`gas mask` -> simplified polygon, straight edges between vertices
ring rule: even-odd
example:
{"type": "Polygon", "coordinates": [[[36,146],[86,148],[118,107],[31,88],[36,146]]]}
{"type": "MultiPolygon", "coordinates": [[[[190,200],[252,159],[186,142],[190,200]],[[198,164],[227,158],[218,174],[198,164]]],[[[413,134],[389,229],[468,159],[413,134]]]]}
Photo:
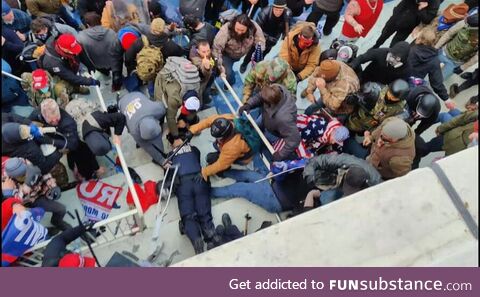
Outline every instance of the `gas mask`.
{"type": "Polygon", "coordinates": [[[393,55],[394,54],[390,53],[391,52],[387,53],[386,62],[387,60],[388,65],[392,66],[394,68],[398,68],[402,66],[403,64],[403,62],[401,62],[401,58],[393,55]]]}

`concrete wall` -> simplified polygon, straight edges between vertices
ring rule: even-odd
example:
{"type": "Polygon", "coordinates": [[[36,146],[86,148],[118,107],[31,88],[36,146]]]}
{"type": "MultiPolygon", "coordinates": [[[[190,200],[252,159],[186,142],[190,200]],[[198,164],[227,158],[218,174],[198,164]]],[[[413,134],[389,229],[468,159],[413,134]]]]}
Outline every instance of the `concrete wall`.
{"type": "Polygon", "coordinates": [[[424,168],[413,171],[404,177],[389,181],[291,219],[177,264],[177,266],[478,266],[478,240],[469,229],[460,212],[464,211],[473,217],[473,228],[478,228],[478,148],[474,147],[449,157],[438,162],[462,200],[460,210],[454,206],[451,198],[431,168],[424,168]]]}

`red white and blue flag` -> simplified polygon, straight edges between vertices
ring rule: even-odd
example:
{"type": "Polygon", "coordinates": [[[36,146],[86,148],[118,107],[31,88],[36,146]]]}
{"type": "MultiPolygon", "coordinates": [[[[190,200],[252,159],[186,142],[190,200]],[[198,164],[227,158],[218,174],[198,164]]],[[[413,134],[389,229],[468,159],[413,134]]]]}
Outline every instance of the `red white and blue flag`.
{"type": "Polygon", "coordinates": [[[78,197],[85,211],[85,214],[88,219],[92,221],[99,221],[107,219],[114,205],[122,191],[122,187],[116,187],[100,181],[91,180],[79,184],[76,189],[78,197]]]}

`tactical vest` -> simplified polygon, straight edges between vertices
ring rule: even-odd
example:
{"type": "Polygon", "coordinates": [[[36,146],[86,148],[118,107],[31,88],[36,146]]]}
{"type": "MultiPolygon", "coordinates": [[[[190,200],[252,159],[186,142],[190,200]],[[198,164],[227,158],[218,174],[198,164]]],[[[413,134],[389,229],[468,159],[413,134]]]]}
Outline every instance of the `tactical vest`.
{"type": "Polygon", "coordinates": [[[199,162],[198,157],[189,144],[187,144],[182,147],[172,159],[172,163],[179,166],[177,174],[179,176],[183,176],[197,173],[201,172],[202,167],[199,162]]]}
{"type": "Polygon", "coordinates": [[[79,98],[69,102],[65,108],[65,110],[75,121],[77,125],[77,130],[79,138],[82,142],[84,141],[83,132],[83,123],[86,121],[92,126],[101,130],[104,130],[100,126],[96,120],[92,115],[92,111],[93,112],[100,109],[99,105],[95,102],[88,100],[84,98],[79,98]]]}
{"type": "Polygon", "coordinates": [[[174,79],[180,84],[181,88],[180,98],[183,98],[184,94],[189,90],[194,90],[199,94],[200,84],[200,80],[199,73],[197,67],[185,58],[172,56],[167,58],[166,62],[163,68],[160,72],[163,76],[168,78],[169,76],[174,79]]]}
{"type": "Polygon", "coordinates": [[[459,31],[455,36],[446,46],[446,51],[449,57],[456,61],[465,62],[469,60],[478,50],[478,28],[474,28],[467,26],[459,31]]]}

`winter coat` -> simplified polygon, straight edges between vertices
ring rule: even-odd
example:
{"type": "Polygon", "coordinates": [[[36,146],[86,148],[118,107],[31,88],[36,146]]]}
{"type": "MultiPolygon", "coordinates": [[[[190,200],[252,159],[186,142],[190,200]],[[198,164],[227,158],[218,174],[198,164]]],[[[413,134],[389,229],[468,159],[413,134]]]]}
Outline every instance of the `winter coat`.
{"type": "Polygon", "coordinates": [[[314,38],[314,42],[312,46],[300,52],[297,43],[298,36],[305,26],[310,26],[316,31],[316,25],[313,23],[303,22],[305,23],[297,23],[297,25],[291,29],[287,37],[283,41],[279,53],[279,57],[285,60],[290,65],[292,70],[303,80],[313,73],[314,69],[318,65],[321,52],[318,34],[314,38]]]}
{"type": "Polygon", "coordinates": [[[113,30],[105,28],[101,26],[95,26],[79,32],[77,40],[81,45],[86,54],[96,69],[110,69],[114,72],[121,74],[123,66],[123,51],[116,34],[113,30]]]}
{"type": "MultiPolygon", "coordinates": [[[[2,76],[1,82],[2,90],[2,100],[1,106],[2,112],[10,112],[12,107],[17,105],[24,106],[29,106],[29,101],[28,103],[29,98],[22,89],[19,81],[12,78],[6,76],[2,76]]],[[[9,73],[13,72],[12,71],[11,67],[6,61],[2,59],[2,71],[9,73]]]]}
{"type": "Polygon", "coordinates": [[[203,19],[207,2],[207,0],[180,0],[179,6],[179,10],[182,16],[191,15],[193,15],[201,19],[203,19]]]}
{"type": "Polygon", "coordinates": [[[271,84],[274,86],[279,87],[281,92],[281,99],[278,104],[269,106],[265,104],[259,93],[248,100],[248,104],[251,108],[262,107],[262,119],[263,127],[275,136],[281,138],[285,141],[285,144],[279,152],[279,156],[282,160],[288,158],[293,153],[300,143],[301,137],[296,125],[297,115],[297,109],[295,101],[290,92],[287,88],[280,84],[271,84]]]}
{"type": "MultiPolygon", "coordinates": [[[[123,134],[122,133],[126,124],[126,119],[125,115],[119,112],[114,113],[110,113],[99,111],[95,111],[91,113],[91,114],[98,124],[103,132],[110,134],[110,128],[113,127],[114,129],[114,134],[119,136],[123,134]]],[[[82,130],[83,138],[92,131],[99,131],[100,129],[91,125],[88,121],[84,121],[82,125],[82,130]]]]}
{"type": "Polygon", "coordinates": [[[219,31],[215,37],[213,47],[213,54],[217,59],[219,65],[223,65],[223,56],[224,54],[233,59],[238,60],[249,52],[252,47],[260,44],[262,51],[266,50],[265,49],[265,40],[262,29],[258,25],[256,22],[252,21],[253,25],[254,23],[255,31],[251,27],[248,32],[249,36],[240,42],[234,39],[230,34],[229,25],[230,27],[230,22],[228,22],[221,27],[219,31]]]}
{"type": "Polygon", "coordinates": [[[287,7],[292,11],[292,15],[295,17],[296,17],[300,16],[303,12],[303,9],[306,5],[304,0],[287,0],[287,7]]]}
{"type": "MultiPolygon", "coordinates": [[[[42,143],[38,143],[34,140],[22,140],[18,142],[7,142],[3,136],[2,138],[2,155],[13,157],[20,157],[29,160],[33,165],[38,166],[43,174],[48,174],[58,162],[63,155],[57,150],[48,156],[44,156],[39,145],[42,143]]],[[[2,124],[13,122],[28,125],[32,122],[28,119],[24,118],[15,114],[9,113],[2,113],[2,124]]]]}
{"type": "MultiPolygon", "coordinates": [[[[432,93],[430,89],[426,86],[418,86],[409,92],[406,100],[409,117],[404,120],[411,125],[414,125],[416,121],[412,118],[412,114],[416,109],[418,105],[418,98],[419,94],[424,93],[432,93]]],[[[441,107],[438,99],[435,105],[434,110],[429,118],[424,118],[420,120],[420,123],[415,130],[416,135],[420,135],[431,126],[436,123],[441,107]]]]}
{"type": "Polygon", "coordinates": [[[105,0],[94,0],[96,1],[88,0],[77,0],[77,10],[79,15],[83,18],[84,15],[88,12],[94,12],[101,16],[104,8],[107,1],[105,0]]]}
{"type": "Polygon", "coordinates": [[[203,66],[203,62],[202,58],[198,55],[197,51],[197,47],[195,44],[190,50],[189,55],[189,59],[192,63],[194,65],[197,67],[201,81],[200,82],[200,92],[203,93],[207,86],[207,85],[211,78],[211,76],[216,66],[215,60],[212,57],[210,58],[211,64],[209,69],[207,69],[203,66]]]}
{"type": "Polygon", "coordinates": [[[325,185],[331,182],[337,182],[337,177],[341,172],[342,170],[345,171],[351,167],[355,166],[364,169],[368,176],[368,180],[367,182],[369,186],[373,186],[382,182],[382,179],[379,172],[368,162],[349,154],[343,153],[341,154],[325,154],[309,159],[307,164],[304,169],[303,176],[306,182],[317,185],[325,185]]]}
{"type": "Polygon", "coordinates": [[[2,24],[2,28],[6,28],[23,33],[28,33],[26,32],[30,31],[31,17],[25,12],[19,9],[12,8],[13,13],[14,17],[14,20],[12,24],[8,24],[3,21],[2,24]]]}
{"type": "MultiPolygon", "coordinates": [[[[62,137],[52,136],[53,141],[53,145],[58,149],[62,149],[64,148],[72,151],[76,150],[79,144],[79,139],[77,131],[77,125],[74,119],[64,110],[60,108],[60,120],[58,125],[54,126],[57,132],[61,133],[65,138],[62,137]]],[[[29,117],[30,121],[35,121],[41,123],[45,127],[53,127],[46,122],[41,113],[40,108],[38,108],[32,112],[32,113],[29,117]]]]}
{"type": "Polygon", "coordinates": [[[28,10],[31,14],[32,15],[38,17],[46,16],[56,14],[58,14],[62,5],[62,4],[61,0],[26,0],[26,5],[28,10]]]}
{"type": "MultiPolygon", "coordinates": [[[[234,162],[246,156],[251,150],[247,143],[243,138],[240,133],[236,133],[234,136],[224,142],[220,142],[218,143],[220,154],[217,161],[203,168],[202,169],[202,175],[205,179],[222,171],[229,169],[234,162]]],[[[198,134],[203,130],[209,128],[217,118],[224,118],[232,120],[236,117],[232,114],[223,114],[221,115],[213,115],[202,120],[198,123],[190,127],[189,130],[194,134],[198,134]]],[[[252,156],[248,159],[242,160],[242,163],[246,164],[252,160],[252,156]]]]}
{"type": "Polygon", "coordinates": [[[470,142],[469,136],[474,130],[474,124],[478,119],[478,109],[473,111],[466,111],[459,115],[455,117],[450,121],[444,123],[438,127],[436,131],[443,136],[443,145],[442,149],[445,151],[445,155],[448,156],[455,153],[467,148],[470,142]]]}
{"type": "Polygon", "coordinates": [[[413,161],[415,157],[415,133],[411,127],[408,127],[408,132],[406,137],[394,143],[384,143],[382,147],[378,147],[377,143],[380,138],[384,125],[394,118],[388,118],[371,134],[372,140],[370,155],[365,159],[376,168],[381,175],[383,179],[390,179],[404,175],[411,171],[413,161]]]}
{"type": "MultiPolygon", "coordinates": [[[[348,114],[353,111],[353,107],[347,104],[346,99],[348,95],[356,93],[360,88],[359,79],[353,70],[346,64],[340,61],[336,61],[340,66],[340,70],[336,78],[332,81],[326,83],[325,87],[319,89],[322,101],[325,105],[328,108],[337,114],[348,114]]],[[[312,75],[308,78],[307,95],[313,96],[314,93],[317,87],[315,82],[318,77],[320,77],[320,67],[317,67],[312,75]]]]}
{"type": "Polygon", "coordinates": [[[391,47],[396,49],[397,51],[401,52],[401,60],[404,64],[400,67],[394,68],[387,63],[386,58],[391,49],[385,48],[370,49],[366,53],[359,56],[350,63],[350,65],[359,75],[362,84],[366,82],[378,82],[384,84],[388,84],[397,79],[402,79],[407,80],[411,75],[412,70],[408,62],[409,50],[402,41],[391,47]],[[361,72],[360,66],[370,61],[372,62],[361,72]]]}
{"type": "MultiPolygon", "coordinates": [[[[92,85],[92,78],[85,77],[79,75],[71,69],[68,61],[63,58],[56,52],[54,43],[56,41],[52,38],[47,41],[45,53],[40,59],[40,64],[43,69],[47,70],[50,74],[58,76],[61,79],[75,86],[84,85],[92,85]]],[[[84,50],[75,58],[77,59],[88,68],[89,71],[93,71],[94,67],[86,56],[84,50]]]]}
{"type": "Polygon", "coordinates": [[[12,68],[15,74],[15,70],[21,68],[21,62],[17,59],[18,55],[23,51],[24,45],[21,40],[13,30],[6,28],[2,28],[2,37],[5,37],[5,42],[2,47],[2,57],[12,68]]]}
{"type": "MultiPolygon", "coordinates": [[[[264,85],[271,85],[272,83],[269,79],[269,76],[267,71],[269,63],[272,61],[262,61],[257,63],[253,69],[245,76],[243,92],[243,102],[247,102],[256,89],[257,90],[261,89],[264,85]]],[[[295,75],[290,69],[287,69],[286,73],[276,81],[274,83],[278,83],[284,85],[294,96],[296,93],[297,87],[297,83],[295,75]]],[[[291,98],[295,101],[295,97],[291,98]]]]}
{"type": "MultiPolygon", "coordinates": [[[[150,46],[160,47],[164,61],[171,56],[183,56],[183,49],[177,44],[170,39],[166,34],[155,35],[150,32],[145,33],[150,46]]],[[[136,61],[137,55],[142,49],[144,45],[142,39],[138,38],[128,50],[125,54],[125,65],[129,74],[135,69],[136,65],[136,61]]]]}
{"type": "Polygon", "coordinates": [[[429,46],[421,45],[416,45],[411,48],[410,53],[408,59],[408,61],[411,67],[411,75],[420,78],[425,78],[428,74],[428,79],[430,84],[432,88],[439,97],[444,101],[449,99],[448,93],[443,83],[443,78],[442,71],[440,67],[440,61],[438,57],[438,50],[433,47],[429,46]]]}
{"type": "Polygon", "coordinates": [[[214,39],[217,33],[217,29],[213,26],[210,24],[206,22],[204,22],[204,26],[198,31],[192,32],[190,38],[190,42],[188,47],[190,48],[195,45],[200,41],[203,40],[207,40],[211,48],[213,45],[214,39]]]}
{"type": "Polygon", "coordinates": [[[435,46],[438,49],[442,48],[446,56],[454,61],[461,63],[461,69],[465,71],[467,69],[478,62],[478,27],[471,27],[463,20],[458,22],[446,32],[439,40],[435,46]]]}
{"type": "MultiPolygon", "coordinates": [[[[113,9],[114,9],[112,1],[106,1],[105,6],[101,15],[101,23],[103,27],[114,30],[116,33],[120,30],[123,24],[121,24],[115,19],[115,15],[113,9]]],[[[127,7],[129,19],[128,22],[136,23],[140,23],[140,17],[136,6],[132,4],[127,4],[127,7]]]]}
{"type": "Polygon", "coordinates": [[[406,104],[406,100],[401,100],[394,102],[385,99],[388,90],[388,86],[385,86],[381,91],[378,99],[375,105],[371,110],[367,110],[362,106],[358,106],[358,109],[354,113],[350,115],[347,121],[346,126],[349,130],[354,132],[361,133],[365,131],[370,131],[377,127],[380,124],[387,118],[403,113],[406,104]]]}
{"type": "Polygon", "coordinates": [[[426,0],[429,4],[427,7],[421,10],[418,10],[418,5],[416,0],[403,0],[393,9],[393,13],[388,22],[394,21],[396,28],[406,30],[413,30],[413,28],[421,23],[425,24],[429,24],[437,15],[441,0],[426,0]]]}
{"type": "Polygon", "coordinates": [[[315,0],[315,2],[316,6],[317,6],[323,10],[330,12],[335,12],[340,11],[343,5],[343,0],[315,0]]]}
{"type": "Polygon", "coordinates": [[[289,23],[289,27],[292,23],[292,13],[290,9],[286,8],[283,13],[279,18],[275,17],[273,13],[273,6],[267,6],[260,11],[256,19],[257,24],[262,28],[264,34],[266,39],[270,38],[274,39],[272,43],[276,43],[280,37],[281,34],[285,32],[285,23],[289,23]]]}

